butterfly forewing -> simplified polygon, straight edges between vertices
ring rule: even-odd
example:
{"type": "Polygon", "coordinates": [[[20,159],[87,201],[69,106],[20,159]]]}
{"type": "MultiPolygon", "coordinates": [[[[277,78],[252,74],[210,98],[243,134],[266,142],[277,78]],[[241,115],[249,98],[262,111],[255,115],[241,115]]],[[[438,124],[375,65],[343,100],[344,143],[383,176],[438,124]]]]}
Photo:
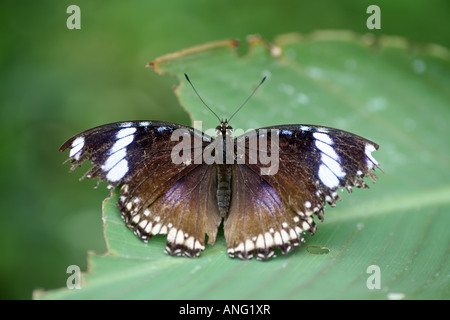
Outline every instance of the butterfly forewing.
{"type": "MultiPolygon", "coordinates": [[[[260,139],[261,135],[267,135],[267,151],[274,160],[278,160],[278,164],[272,174],[261,175],[280,195],[294,211],[304,217],[308,217],[314,214],[323,219],[323,209],[326,202],[333,205],[338,197],[336,190],[340,188],[345,188],[350,192],[352,187],[369,188],[362,178],[368,176],[375,182],[376,177],[372,170],[379,165],[370,153],[378,149],[378,145],[368,140],[348,132],[331,128],[306,125],[282,125],[255,130],[255,134],[249,136],[248,141],[245,145],[247,155],[251,153],[252,139],[260,139]]],[[[250,162],[249,167],[256,173],[262,173],[261,169],[267,167],[258,161],[255,165],[250,162]]]]}
{"type": "Polygon", "coordinates": [[[61,147],[60,152],[70,147],[70,159],[72,163],[72,170],[80,165],[86,160],[90,160],[93,166],[84,176],[88,178],[98,177],[100,181],[107,180],[113,187],[133,179],[146,167],[158,167],[160,171],[163,166],[156,166],[163,164],[167,170],[174,174],[186,169],[186,163],[174,164],[171,160],[171,152],[178,141],[172,141],[171,137],[174,130],[182,129],[188,134],[192,136],[192,145],[196,139],[201,139],[200,145],[209,141],[209,137],[189,127],[161,121],[132,121],[126,122],[113,123],[97,127],[78,134],[70,139],[61,147]]]}

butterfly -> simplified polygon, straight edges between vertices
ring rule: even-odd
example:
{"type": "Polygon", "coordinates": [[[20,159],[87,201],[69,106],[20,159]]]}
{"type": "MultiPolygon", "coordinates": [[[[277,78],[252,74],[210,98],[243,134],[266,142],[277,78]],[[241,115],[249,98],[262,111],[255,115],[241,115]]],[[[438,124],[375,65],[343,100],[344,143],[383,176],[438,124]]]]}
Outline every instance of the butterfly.
{"type": "Polygon", "coordinates": [[[339,197],[336,190],[345,188],[350,193],[353,187],[368,188],[363,178],[369,177],[376,182],[375,168],[379,167],[371,153],[380,147],[375,143],[352,133],[328,127],[312,125],[279,125],[253,130],[235,138],[229,122],[263,82],[265,77],[249,97],[228,120],[219,118],[200,97],[186,74],[185,76],[197,95],[220,121],[215,138],[189,126],[161,121],[131,121],[112,123],[96,127],[74,136],[61,146],[60,151],[70,149],[71,172],[88,159],[93,166],[82,178],[106,180],[110,189],[120,187],[120,195],[117,205],[126,224],[141,239],[146,242],[155,234],[167,234],[166,254],[198,257],[208,244],[214,244],[222,221],[228,254],[231,258],[268,260],[279,252],[285,255],[303,242],[305,233],[315,234],[317,228],[313,216],[317,216],[322,222],[325,204],[334,206],[339,197]]]}

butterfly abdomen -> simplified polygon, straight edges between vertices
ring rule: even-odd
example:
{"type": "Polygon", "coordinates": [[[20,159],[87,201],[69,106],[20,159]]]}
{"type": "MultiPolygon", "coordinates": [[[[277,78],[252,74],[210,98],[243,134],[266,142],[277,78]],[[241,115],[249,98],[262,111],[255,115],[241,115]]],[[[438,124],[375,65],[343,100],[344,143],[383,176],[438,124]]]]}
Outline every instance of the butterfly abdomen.
{"type": "Polygon", "coordinates": [[[216,193],[219,212],[222,217],[226,217],[230,207],[231,193],[232,173],[232,169],[230,165],[225,164],[217,165],[217,193],[216,193]]]}

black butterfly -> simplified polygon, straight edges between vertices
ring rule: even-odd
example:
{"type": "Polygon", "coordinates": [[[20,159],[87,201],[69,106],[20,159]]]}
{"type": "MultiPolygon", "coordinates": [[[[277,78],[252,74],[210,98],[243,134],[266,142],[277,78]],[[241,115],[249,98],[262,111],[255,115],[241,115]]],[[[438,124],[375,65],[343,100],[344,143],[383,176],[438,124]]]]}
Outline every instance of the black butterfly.
{"type": "Polygon", "coordinates": [[[250,259],[254,256],[264,260],[275,256],[275,248],[286,254],[304,241],[303,236],[306,231],[312,234],[316,231],[313,214],[323,221],[323,212],[326,202],[333,206],[338,198],[337,189],[344,188],[351,192],[352,187],[369,188],[362,178],[369,176],[375,183],[376,177],[373,171],[379,164],[370,154],[378,148],[377,144],[351,133],[332,128],[310,125],[281,125],[257,129],[234,139],[227,120],[222,120],[215,139],[189,126],[159,121],[132,121],[107,124],[83,132],[73,137],[63,144],[59,151],[70,149],[71,171],[82,164],[85,160],[90,160],[93,166],[83,177],[107,180],[111,189],[121,185],[118,206],[127,226],[146,242],[155,234],[167,234],[166,252],[171,255],[198,256],[205,248],[207,235],[209,245],[215,242],[219,225],[224,218],[224,230],[229,256],[250,259]],[[262,156],[278,158],[278,166],[274,169],[262,156]]]}

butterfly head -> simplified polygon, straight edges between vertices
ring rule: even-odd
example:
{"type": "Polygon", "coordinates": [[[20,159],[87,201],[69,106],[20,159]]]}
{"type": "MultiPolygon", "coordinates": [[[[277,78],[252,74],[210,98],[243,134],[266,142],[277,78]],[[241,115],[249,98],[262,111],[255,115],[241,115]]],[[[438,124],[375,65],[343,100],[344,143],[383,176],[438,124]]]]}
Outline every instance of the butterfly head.
{"type": "Polygon", "coordinates": [[[233,129],[228,123],[228,119],[222,119],[220,125],[216,127],[216,131],[217,135],[221,135],[223,136],[228,135],[232,135],[233,129]]]}

